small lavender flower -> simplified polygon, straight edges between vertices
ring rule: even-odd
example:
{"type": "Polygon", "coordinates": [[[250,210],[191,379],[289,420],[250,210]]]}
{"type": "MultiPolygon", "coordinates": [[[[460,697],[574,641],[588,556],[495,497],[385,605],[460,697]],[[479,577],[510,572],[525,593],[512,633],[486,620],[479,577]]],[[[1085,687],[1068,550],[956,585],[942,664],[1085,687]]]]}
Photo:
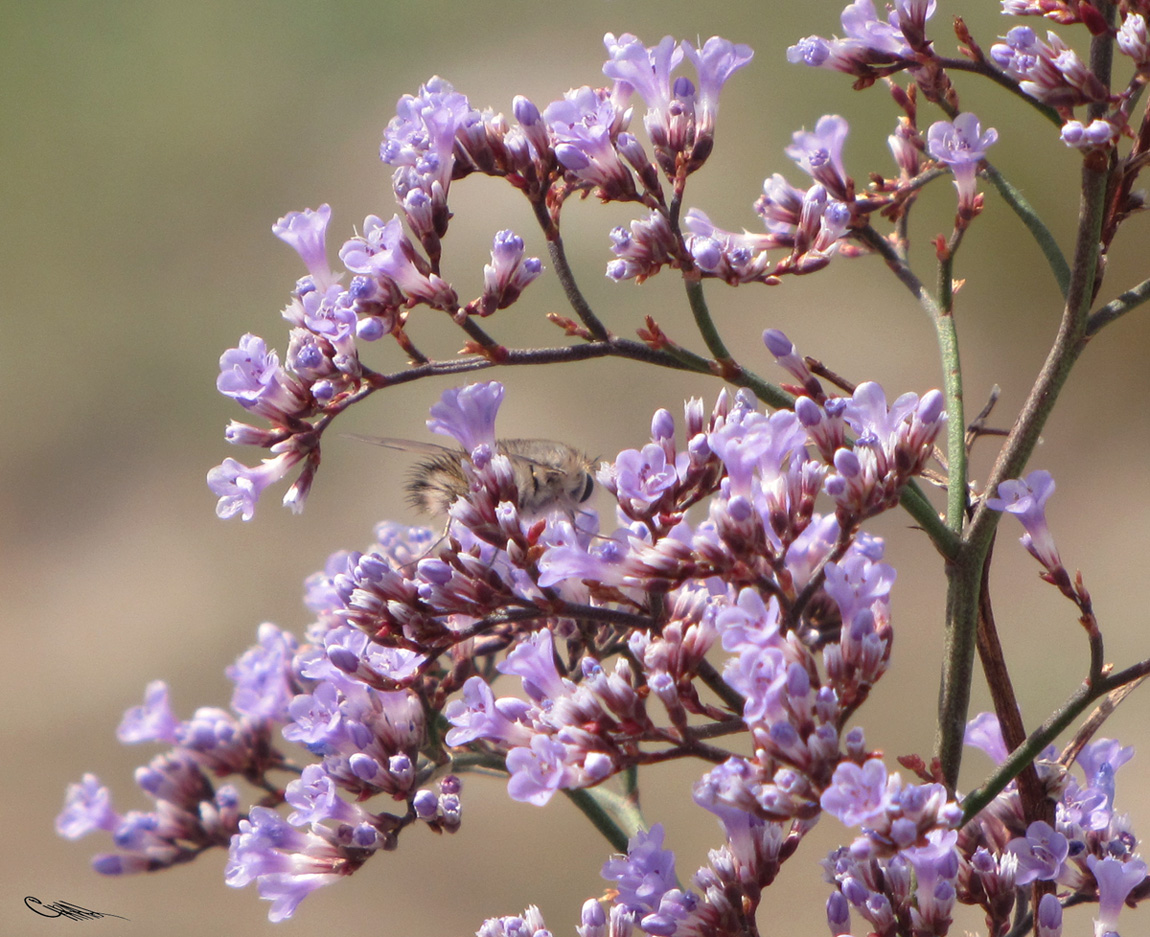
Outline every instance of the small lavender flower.
{"type": "Polygon", "coordinates": [[[1062,873],[1069,851],[1069,841],[1044,821],[1035,821],[1027,827],[1026,836],[1013,839],[1007,845],[1006,849],[1018,858],[1018,868],[1015,879],[1017,885],[1026,885],[1036,880],[1047,881],[1057,881],[1062,873]]]}
{"type": "Polygon", "coordinates": [[[997,139],[997,131],[992,129],[982,132],[978,118],[973,113],[965,112],[956,117],[954,122],[938,121],[930,126],[927,136],[927,148],[932,157],[950,167],[958,194],[958,209],[961,217],[975,213],[977,209],[976,175],[981,161],[985,158],[986,151],[997,139]]]}
{"type": "Polygon", "coordinates": [[[545,735],[534,735],[529,746],[512,748],[507,754],[506,763],[510,776],[508,783],[508,795],[514,800],[530,803],[536,806],[544,806],[559,788],[566,786],[567,776],[566,766],[567,750],[561,742],[545,735]]]}
{"type": "Polygon", "coordinates": [[[1056,488],[1051,474],[1044,470],[1034,470],[1023,479],[1008,480],[999,484],[997,497],[985,499],[988,508],[1013,514],[1020,522],[1026,531],[1021,540],[1024,547],[1053,575],[1063,568],[1045,513],[1045,504],[1056,488]]]}
{"type": "Polygon", "coordinates": [[[733,73],[750,62],[753,52],[749,46],[735,44],[714,35],[706,41],[702,48],[697,50],[685,40],[681,47],[685,55],[695,67],[698,77],[698,90],[696,98],[696,138],[709,140],[713,136],[718,107],[718,98],[723,86],[733,73]]]}
{"type": "Polygon", "coordinates": [[[177,730],[179,723],[170,708],[167,685],[162,681],[152,681],[146,686],[143,706],[129,708],[125,713],[117,730],[117,737],[123,744],[133,744],[148,741],[174,743],[177,739],[177,730]]]}
{"type": "Polygon", "coordinates": [[[542,915],[537,907],[530,906],[524,911],[522,916],[510,916],[486,919],[477,932],[477,937],[551,937],[551,933],[546,927],[542,915]]]}
{"type": "Polygon", "coordinates": [[[273,902],[268,919],[274,923],[290,918],[302,900],[315,889],[334,883],[361,864],[368,855],[362,848],[355,854],[315,832],[304,833],[296,829],[272,810],[257,806],[251,809],[248,818],[240,821],[238,834],[233,839],[225,872],[225,883],[232,887],[242,887],[256,881],[262,898],[273,902]]]}
{"type": "Polygon", "coordinates": [[[491,255],[492,263],[484,266],[484,286],[483,293],[477,304],[480,315],[489,315],[499,309],[503,309],[515,302],[526,287],[543,273],[543,268],[539,258],[526,258],[523,239],[508,230],[502,230],[495,235],[491,255]]]}
{"type": "Polygon", "coordinates": [[[247,522],[253,517],[256,504],[265,488],[284,478],[299,461],[302,455],[295,451],[286,451],[271,459],[263,459],[259,467],[251,468],[230,457],[207,473],[207,485],[219,498],[216,508],[216,515],[224,520],[238,514],[247,522]]]}
{"type": "Polygon", "coordinates": [[[846,120],[839,115],[825,115],[818,120],[814,131],[797,131],[792,136],[793,143],[785,149],[785,153],[816,181],[835,197],[841,200],[850,198],[848,180],[842,163],[842,150],[849,128],[846,120]]]}
{"type": "Polygon", "coordinates": [[[456,133],[472,116],[472,110],[465,96],[454,91],[451,84],[435,75],[414,95],[403,95],[397,104],[397,114],[388,124],[381,144],[380,155],[383,162],[398,167],[395,178],[397,198],[402,202],[411,191],[419,191],[427,201],[425,209],[407,212],[420,239],[440,238],[446,233],[449,214],[446,201],[453,173],[456,133]]]}
{"type": "Polygon", "coordinates": [[[674,465],[667,465],[666,454],[662,447],[653,443],[644,446],[642,450],[627,449],[620,453],[614,464],[606,468],[599,479],[621,498],[629,499],[631,510],[642,510],[643,506],[652,504],[677,482],[677,474],[674,465]]]}
{"type": "Polygon", "coordinates": [[[891,66],[913,57],[914,51],[925,47],[925,22],[934,12],[935,0],[898,0],[886,23],[877,17],[873,0],[854,0],[841,13],[841,22],[846,38],[827,39],[811,35],[787,49],[787,60],[792,63],[826,68],[873,80],[878,69],[891,66]]]}
{"type": "Polygon", "coordinates": [[[1062,937],[1062,905],[1055,894],[1048,893],[1043,895],[1039,903],[1036,918],[1038,937],[1062,937]]]}
{"type": "Polygon", "coordinates": [[[235,686],[231,701],[231,708],[241,715],[257,720],[286,721],[288,703],[297,690],[291,675],[291,664],[299,644],[292,635],[269,623],[263,623],[258,629],[257,644],[245,651],[225,672],[235,686]]]}
{"type": "Polygon", "coordinates": [[[122,823],[122,816],[112,808],[111,792],[94,774],[84,774],[80,783],[69,785],[66,792],[64,808],[55,820],[55,827],[58,834],[69,839],[77,839],[99,829],[112,832],[122,823]]]}
{"type": "Polygon", "coordinates": [[[993,713],[983,712],[967,723],[964,739],[964,744],[976,747],[984,751],[997,765],[1001,765],[1009,755],[1002,733],[997,716],[993,713]]]}
{"type": "Polygon", "coordinates": [[[401,290],[411,302],[422,302],[434,308],[453,310],[457,304],[457,296],[448,283],[428,270],[427,262],[418,256],[413,246],[404,233],[399,216],[394,216],[385,224],[378,216],[370,215],[365,218],[362,235],[348,240],[340,250],[340,258],[350,271],[375,277],[401,290]]]}
{"type": "Polygon", "coordinates": [[[684,215],[683,227],[692,233],[686,239],[686,245],[696,265],[706,274],[719,277],[732,285],[764,279],[768,264],[766,251],[780,245],[772,235],[757,235],[746,232],[738,234],[718,229],[703,212],[693,208],[684,215]]]}
{"type": "Polygon", "coordinates": [[[335,282],[326,254],[326,232],[331,216],[331,208],[327,203],[315,210],[291,211],[272,226],[273,233],[299,253],[317,289],[323,291],[335,282]]]}
{"type": "Polygon", "coordinates": [[[264,339],[249,333],[241,337],[238,347],[229,349],[220,357],[217,388],[220,393],[233,398],[244,408],[265,418],[274,423],[287,424],[311,413],[308,391],[298,379],[280,367],[276,351],[268,351],[264,339]]]}
{"type": "Polygon", "coordinates": [[[616,138],[625,123],[625,117],[605,91],[584,86],[567,92],[563,99],[548,105],[543,115],[553,140],[556,159],[576,182],[595,188],[603,200],[630,200],[638,197],[633,174],[620,157],[615,145],[616,138]]]}
{"type": "Polygon", "coordinates": [[[674,853],[663,848],[664,830],[662,824],[655,823],[648,832],[640,830],[630,838],[626,857],[611,858],[604,864],[601,871],[602,878],[614,883],[617,890],[616,902],[631,911],[646,913],[657,910],[664,895],[676,888],[674,853]]]}
{"type": "Polygon", "coordinates": [[[500,382],[492,381],[483,383],[470,384],[462,388],[451,388],[445,391],[438,402],[431,409],[431,418],[426,422],[430,431],[453,437],[469,454],[482,445],[494,450],[495,446],[494,422],[503,397],[504,387],[500,382]]]}
{"type": "Polygon", "coordinates": [[[862,766],[845,761],[836,768],[830,785],[822,795],[820,801],[822,808],[849,826],[865,824],[885,813],[889,805],[890,794],[887,770],[880,759],[869,759],[862,766]]]}
{"type": "Polygon", "coordinates": [[[606,276],[613,280],[635,279],[636,283],[641,283],[665,265],[678,266],[677,256],[680,252],[678,241],[663,212],[653,211],[645,219],[632,221],[628,229],[621,226],[614,228],[610,233],[612,244],[611,249],[617,259],[607,264],[606,276]]]}
{"type": "Polygon", "coordinates": [[[1087,857],[1087,864],[1097,883],[1098,890],[1099,916],[1095,923],[1095,933],[1104,935],[1116,931],[1117,918],[1127,897],[1134,888],[1142,884],[1147,876],[1147,865],[1141,859],[1135,858],[1125,861],[1110,857],[1102,859],[1092,855],[1087,857]]]}

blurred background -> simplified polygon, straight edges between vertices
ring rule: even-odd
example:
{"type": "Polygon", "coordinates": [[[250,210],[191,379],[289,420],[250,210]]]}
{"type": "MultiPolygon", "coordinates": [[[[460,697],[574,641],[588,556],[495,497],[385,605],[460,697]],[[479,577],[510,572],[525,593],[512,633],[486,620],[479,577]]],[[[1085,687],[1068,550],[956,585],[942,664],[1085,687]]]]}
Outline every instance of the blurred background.
{"type": "MultiPolygon", "coordinates": [[[[390,171],[378,161],[378,141],[398,99],[438,72],[478,105],[508,112],[517,92],[543,106],[574,85],[602,83],[603,32],[700,39],[716,34],[753,46],[756,58],[724,90],[714,155],[686,196],[724,228],[761,230],[751,206],[771,172],[807,184],[782,151],[792,132],[836,111],[851,120],[846,168],[863,185],[870,171],[893,172],[885,141],[898,116],[882,86],[852,93],[849,78],[786,64],[785,48],[803,35],[837,33],[840,3],[492,2],[49,2],[0,5],[0,85],[5,89],[0,154],[4,249],[3,354],[25,387],[11,403],[0,464],[0,615],[9,664],[3,691],[3,806],[7,845],[0,856],[0,932],[59,933],[21,906],[26,894],[124,916],[100,922],[101,933],[272,934],[354,922],[386,933],[469,934],[488,918],[539,903],[554,933],[573,933],[582,900],[605,889],[597,870],[608,849],[561,796],[543,809],[509,802],[499,781],[466,778],[464,828],[452,839],[414,830],[352,878],[309,897],[290,924],[270,925],[255,889],[224,887],[222,853],[155,877],[100,878],[87,865],[108,840],[60,841],[52,829],[67,784],[91,770],[114,789],[119,810],[146,809],[131,773],[157,751],[120,747],[113,731],[150,679],[167,680],[179,716],[230,697],[223,671],[268,619],[299,633],[308,621],[300,584],[335,549],[364,547],[378,518],[412,519],[399,487],[410,461],[400,454],[333,437],[304,515],[290,516],[272,490],[250,523],[217,521],[204,473],[229,455],[222,428],[240,409],[214,392],[219,354],[251,330],[283,353],[287,334],[279,312],[303,266],[269,229],[284,212],[330,202],[332,251],[370,214],[391,215],[390,171]]],[[[1147,409],[1147,328],[1145,309],[1110,327],[1085,354],[1031,466],[1051,469],[1059,485],[1049,513],[1066,565],[1082,569],[1106,636],[1108,658],[1122,667],[1150,653],[1143,590],[1147,535],[1147,409]]],[[[861,258],[777,287],[708,288],[712,309],[729,345],[747,366],[780,380],[759,338],[771,326],[851,380],[877,379],[892,396],[941,384],[933,332],[924,314],[875,258],[861,258]]],[[[1004,393],[990,424],[1009,426],[1055,333],[1061,306],[1044,262],[993,191],[954,268],[965,282],[956,310],[972,416],[997,382],[1004,393]]],[[[647,439],[651,412],[697,395],[712,403],[719,383],[614,361],[490,373],[507,384],[502,434],[559,438],[606,458],[647,439]]],[[[931,751],[944,593],[941,562],[904,514],[894,511],[878,523],[897,571],[894,666],[861,717],[869,742],[890,755],[931,751]]],[[[1029,727],[1036,725],[1079,684],[1087,649],[1072,608],[1045,585],[1005,524],[993,584],[997,616],[1029,727]]],[[[994,86],[961,76],[962,104],[1001,134],[990,158],[1022,189],[1069,251],[1080,158],[1058,142],[1056,131],[994,86]]],[[[634,217],[632,208],[573,202],[563,216],[569,251],[588,297],[612,330],[628,336],[652,313],[672,336],[692,344],[689,314],[677,278],[664,274],[642,287],[605,281],[609,229],[634,217]]],[[[453,187],[444,272],[465,298],[477,294],[494,231],[512,226],[545,258],[525,200],[495,180],[471,178],[453,187]]],[[[759,920],[764,933],[825,934],[819,858],[852,835],[828,817],[767,896],[759,920]]],[[[656,767],[644,788],[647,819],[664,823],[685,880],[721,840],[716,823],[688,801],[698,765],[656,767]]],[[[423,420],[447,382],[417,382],[377,395],[343,420],[344,431],[424,438],[423,420]]],[[[559,341],[544,313],[568,311],[552,276],[488,324],[498,339],[519,346],[559,341]]],[[[912,221],[919,275],[933,283],[930,237],[951,231],[954,189],[943,180],[924,195],[912,221]]],[[[1104,300],[1146,277],[1147,220],[1134,218],[1111,254],[1104,300]]],[[[1009,27],[991,2],[941,3],[930,34],[951,55],[950,17],[960,13],[986,48],[1009,27]]],[[[1119,803],[1145,831],[1150,758],[1143,752],[1119,775],[1119,803]]],[[[415,313],[410,332],[425,351],[448,357],[462,337],[433,314],[415,313]]],[[[1145,742],[1150,696],[1135,693],[1105,730],[1129,743],[1145,742]]],[[[365,350],[367,363],[386,371],[403,365],[386,341],[365,350]]],[[[964,789],[974,788],[991,766],[978,752],[964,764],[964,789]]],[[[984,478],[996,445],[992,438],[977,444],[974,475],[984,478]]],[[[1083,31],[1066,34],[1085,53],[1083,31]]],[[[922,128],[939,116],[924,106],[922,128]]]]}

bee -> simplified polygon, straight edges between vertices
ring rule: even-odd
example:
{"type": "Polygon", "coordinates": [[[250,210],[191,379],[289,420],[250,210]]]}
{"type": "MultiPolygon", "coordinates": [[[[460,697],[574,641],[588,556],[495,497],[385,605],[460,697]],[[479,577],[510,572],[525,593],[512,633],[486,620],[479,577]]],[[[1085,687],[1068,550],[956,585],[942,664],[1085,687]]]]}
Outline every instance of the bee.
{"type": "MultiPolygon", "coordinates": [[[[582,452],[563,443],[541,439],[503,439],[496,441],[495,451],[509,460],[518,492],[518,509],[525,520],[534,520],[556,511],[573,515],[591,495],[594,487],[593,460],[582,452]]],[[[395,438],[355,436],[363,441],[403,451],[419,453],[428,457],[413,467],[406,487],[409,503],[417,510],[435,517],[446,517],[453,502],[468,493],[468,484],[462,464],[469,459],[465,451],[429,443],[395,438]]]]}

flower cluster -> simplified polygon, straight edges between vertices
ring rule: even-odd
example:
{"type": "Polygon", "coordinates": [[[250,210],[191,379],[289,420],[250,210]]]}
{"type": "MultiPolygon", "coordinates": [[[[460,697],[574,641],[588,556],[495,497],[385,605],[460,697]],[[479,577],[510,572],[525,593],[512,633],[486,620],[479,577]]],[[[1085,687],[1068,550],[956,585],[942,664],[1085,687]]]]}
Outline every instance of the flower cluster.
{"type": "MultiPolygon", "coordinates": [[[[729,380],[708,410],[700,397],[686,401],[679,421],[665,408],[652,415],[649,436],[597,466],[564,442],[502,438],[495,428],[505,386],[493,380],[451,388],[430,409],[429,430],[455,446],[414,445],[431,453],[407,488],[414,506],[437,516],[441,531],[382,522],[364,551],[340,551],[304,583],[312,620],[300,639],[269,623],[231,669],[231,709],[203,708],[181,722],[153,682],[141,705],[126,713],[119,739],[170,747],[136,773],[150,810],[120,814],[94,775],[71,786],[58,831],[72,839],[98,830],[111,834],[116,850],[93,864],[106,875],[158,870],[227,848],[229,886],[256,885],[274,920],[288,919],[311,892],[356,872],[410,828],[457,831],[463,821],[461,773],[474,769],[504,773],[512,800],[541,806],[562,792],[591,814],[623,853],[606,860],[604,899],[582,909],[580,937],[745,937],[763,894],[824,812],[860,833],[821,864],[831,891],[826,920],[835,935],[847,934],[854,916],[881,937],[942,937],[960,903],[984,910],[989,934],[1001,936],[1026,914],[1042,937],[1059,937],[1064,903],[1098,902],[1097,935],[1114,933],[1119,909],[1150,895],[1146,866],[1128,821],[1114,810],[1114,774],[1133,754],[1087,725],[1060,757],[1051,749],[1019,769],[1006,751],[1030,749],[981,592],[999,512],[1023,524],[1023,545],[1076,608],[1091,645],[1085,703],[1150,675],[1150,661],[1116,672],[1104,663],[1101,630],[1079,573],[1072,581],[1055,547],[1043,510],[1054,481],[1045,471],[1005,480],[1020,470],[1058,388],[1040,379],[984,493],[967,476],[967,457],[991,407],[967,427],[954,328],[954,255],[983,208],[978,173],[988,171],[1033,232],[1042,227],[1023,200],[985,162],[998,133],[962,109],[949,72],[992,76],[1061,125],[1063,141],[1084,151],[1086,175],[1109,171],[1077,242],[1099,247],[1072,272],[1050,236],[1042,240],[1063,295],[1092,296],[1099,291],[1114,233],[1142,201],[1131,187],[1145,162],[1145,134],[1128,125],[1150,61],[1145,2],[1120,4],[1123,22],[1113,29],[1091,2],[1006,0],[1006,13],[1086,26],[1135,62],[1131,85],[1117,94],[1054,32],[1043,42],[1025,25],[1011,29],[987,56],[959,22],[965,60],[944,59],[926,35],[936,0],[896,0],[884,20],[871,0],[854,0],[841,15],[845,38],[807,37],[787,51],[790,60],[851,74],[862,89],[884,78],[901,113],[889,140],[897,174],[869,173],[862,187],[845,168],[848,122],[836,113],[798,132],[784,152],[810,178],[806,188],[769,176],[755,205],[763,233],[723,231],[699,208],[686,208],[685,186],[713,151],[720,92],[752,50],[715,36],[700,46],[666,37],[651,47],[630,34],[606,35],[608,87],[575,87],[544,107],[515,97],[512,121],[474,106],[440,76],[401,98],[379,149],[391,168],[397,211],[367,217],[331,269],[325,242],[331,209],[291,212],[272,231],[300,254],[306,273],[282,314],[290,326],[284,359],[249,333],[221,357],[217,388],[266,425],[234,421],[230,442],[270,451],[257,468],[228,458],[207,475],[221,517],[251,518],[263,490],[295,473],[284,503],[300,510],[315,478],[322,434],[346,408],[397,382],[505,365],[559,363],[611,355],[729,380]],[[853,383],[799,353],[783,331],[766,329],[764,347],[794,383],[773,385],[738,361],[719,334],[701,291],[704,281],[776,284],[826,268],[834,257],[878,253],[932,316],[942,350],[947,387],[889,398],[873,380],[853,383]],[[903,506],[946,561],[949,640],[940,711],[939,756],[900,758],[912,781],[892,772],[854,720],[892,660],[894,568],[867,525],[876,515],[903,506]],[[499,231],[477,295],[469,302],[440,274],[454,182],[475,173],[501,178],[528,199],[576,319],[548,318],[576,341],[555,349],[502,346],[487,330],[544,270],[518,233],[499,231]],[[581,292],[562,245],[560,217],[569,197],[635,204],[638,216],[611,231],[607,278],[641,282],[662,270],[679,270],[708,358],[669,337],[649,316],[630,340],[601,322],[581,292]],[[678,758],[703,762],[693,799],[720,821],[722,840],[685,888],[662,827],[636,816],[638,769],[678,758]],[[939,262],[937,297],[913,272],[906,219],[921,189],[949,171],[959,195],[953,234],[931,242],[939,262]],[[981,789],[963,797],[956,791],[976,633],[1002,727],[985,714],[967,725],[966,740],[990,753],[1000,769],[981,789]],[[412,340],[418,306],[447,315],[468,337],[455,361],[433,361],[412,340]],[[362,359],[363,343],[391,337],[409,360],[397,375],[376,372],[362,359]],[[947,511],[941,516],[917,482],[946,473],[947,511]],[[919,129],[920,96],[947,117],[919,129]],[[1112,152],[1122,134],[1136,135],[1135,150],[1124,160],[1112,152]],[[637,94],[646,142],[631,132],[637,94]]],[[[548,937],[538,908],[486,920],[479,937],[548,937]]],[[[1107,306],[1105,316],[1073,321],[1060,334],[1087,336],[1150,295],[1145,283],[1107,306]]]]}
{"type": "Polygon", "coordinates": [[[436,544],[430,531],[381,526],[372,550],[335,555],[308,583],[307,600],[316,617],[303,644],[264,624],[260,644],[232,667],[234,716],[214,709],[177,723],[161,684],[125,719],[122,738],[173,744],[140,784],[157,801],[156,811],[132,822],[111,812],[94,778],[73,790],[60,827],[68,836],[108,828],[127,855],[97,860],[102,871],[129,871],[185,861],[188,849],[230,843],[229,885],[257,882],[276,919],[289,915],[308,892],[354,871],[416,820],[448,831],[459,824],[458,782],[447,775],[434,793],[426,785],[459,748],[505,763],[511,798],[542,805],[558,790],[590,787],[641,763],[703,752],[724,762],[701,780],[697,798],[733,828],[752,824],[763,843],[755,866],[739,872],[764,883],[776,874],[785,822],[806,829],[842,764],[868,760],[860,731],[840,732],[887,667],[891,637],[889,594],[895,571],[881,562],[882,543],[859,530],[863,520],[896,504],[901,489],[923,468],[944,418],[938,394],[904,395],[889,407],[878,385],[864,384],[850,397],[803,397],[797,412],[761,413],[749,395],[722,395],[708,417],[697,399],[687,403],[683,449],[669,412],[655,414],[651,442],[602,466],[599,475],[625,525],[601,538],[593,511],[579,522],[559,503],[537,521],[523,516],[521,477],[496,444],[495,419],[504,389],[493,382],[449,390],[432,409],[429,427],[456,439],[467,484],[449,508],[446,540],[436,544]],[[234,788],[213,790],[207,776],[239,775],[269,791],[268,772],[291,766],[271,737],[275,728],[314,757],[283,791],[287,820],[265,805],[238,814],[234,788]],[[688,719],[700,716],[750,732],[755,756],[735,756],[700,740],[688,719]],[[495,670],[522,680],[523,697],[495,697],[479,662],[499,656],[495,670]],[[721,678],[724,698],[706,702],[707,652],[719,643],[729,656],[721,678]],[[428,729],[428,706],[453,726],[440,743],[428,729]],[[204,820],[221,797],[233,806],[222,829],[204,820]],[[381,796],[402,806],[400,813],[371,812],[362,801],[381,796]],[[177,830],[157,821],[177,808],[184,822],[177,830]],[[689,507],[707,502],[707,518],[692,523],[689,507]],[[829,515],[814,511],[824,491],[835,509],[829,515]],[[151,833],[146,844],[126,832],[143,824],[151,833]]]}
{"type": "MultiPolygon", "coordinates": [[[[1116,933],[1117,918],[1122,905],[1150,894],[1146,863],[1135,854],[1136,838],[1125,815],[1118,813],[1115,806],[1115,774],[1135,753],[1114,740],[1102,738],[1085,744],[1074,759],[1085,775],[1083,782],[1066,772],[1066,763],[1051,747],[1037,762],[1040,779],[1055,804],[1052,822],[1040,820],[1027,821],[1017,785],[1012,782],[977,819],[960,830],[956,845],[962,859],[958,879],[960,899],[983,906],[990,918],[1003,918],[1011,912],[1016,887],[1036,882],[1052,882],[1063,902],[1098,901],[1099,915],[1094,928],[1097,934],[1116,933]]],[[[1008,754],[996,716],[984,712],[968,725],[967,742],[985,751],[999,765],[1008,754]]]]}

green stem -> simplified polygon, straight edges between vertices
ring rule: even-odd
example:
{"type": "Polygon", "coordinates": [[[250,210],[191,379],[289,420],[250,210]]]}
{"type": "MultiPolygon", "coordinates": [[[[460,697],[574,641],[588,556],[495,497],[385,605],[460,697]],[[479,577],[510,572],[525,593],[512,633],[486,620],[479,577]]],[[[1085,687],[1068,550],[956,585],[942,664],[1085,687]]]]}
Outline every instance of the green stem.
{"type": "Polygon", "coordinates": [[[930,539],[942,556],[949,560],[956,556],[959,545],[959,540],[955,533],[943,521],[918,484],[912,480],[904,489],[900,498],[900,504],[914,519],[930,539]]]}
{"type": "MultiPolygon", "coordinates": [[[[948,488],[946,525],[953,533],[961,530],[966,504],[966,486],[967,460],[965,444],[965,423],[958,344],[953,318],[948,309],[942,308],[892,245],[869,225],[855,233],[857,237],[883,257],[890,269],[915,297],[928,315],[935,330],[943,369],[944,392],[948,417],[948,488]]],[[[944,266],[947,291],[949,295],[949,267],[944,266]]]]}
{"type": "Polygon", "coordinates": [[[645,828],[634,798],[622,796],[600,787],[582,789],[564,790],[564,794],[591,822],[617,852],[626,853],[628,840],[637,831],[645,828]]]}
{"type": "Polygon", "coordinates": [[[1135,308],[1150,299],[1150,278],[1141,283],[1117,297],[1096,311],[1088,317],[1086,329],[1086,336],[1091,337],[1107,325],[1135,308]]]}
{"type": "Polygon", "coordinates": [[[701,280],[696,272],[692,275],[685,275],[683,280],[694,319],[708,349],[714,358],[721,362],[732,361],[731,356],[720,336],[707,306],[701,280]]]}
{"type": "Polygon", "coordinates": [[[545,235],[550,258],[555,272],[561,284],[568,302],[594,339],[602,341],[608,338],[609,332],[594,312],[579,288],[566,254],[557,223],[553,221],[544,201],[532,201],[532,206],[538,222],[545,235]]]}
{"type": "Polygon", "coordinates": [[[1070,279],[1070,269],[1053,235],[1043,222],[1033,207],[1013,185],[1008,181],[991,164],[985,163],[985,173],[1009,207],[1014,211],[1031,234],[1048,262],[1062,296],[1066,297],[1070,279]]]}
{"type": "MultiPolygon", "coordinates": [[[[1090,160],[1083,160],[1082,193],[1072,271],[1059,331],[1045,362],[986,482],[986,492],[994,492],[1003,480],[1016,477],[1023,471],[1073,366],[1084,347],[1087,317],[1094,293],[1108,176],[1106,169],[1095,169],[1090,160]]],[[[958,780],[970,689],[978,614],[979,573],[1000,516],[981,500],[964,532],[963,546],[955,563],[948,567],[947,637],[944,675],[939,707],[940,717],[936,749],[947,786],[953,790],[958,780]]],[[[1104,63],[1105,55],[1097,50],[1097,43],[1113,39],[1095,37],[1092,62],[1104,63]]]]}

